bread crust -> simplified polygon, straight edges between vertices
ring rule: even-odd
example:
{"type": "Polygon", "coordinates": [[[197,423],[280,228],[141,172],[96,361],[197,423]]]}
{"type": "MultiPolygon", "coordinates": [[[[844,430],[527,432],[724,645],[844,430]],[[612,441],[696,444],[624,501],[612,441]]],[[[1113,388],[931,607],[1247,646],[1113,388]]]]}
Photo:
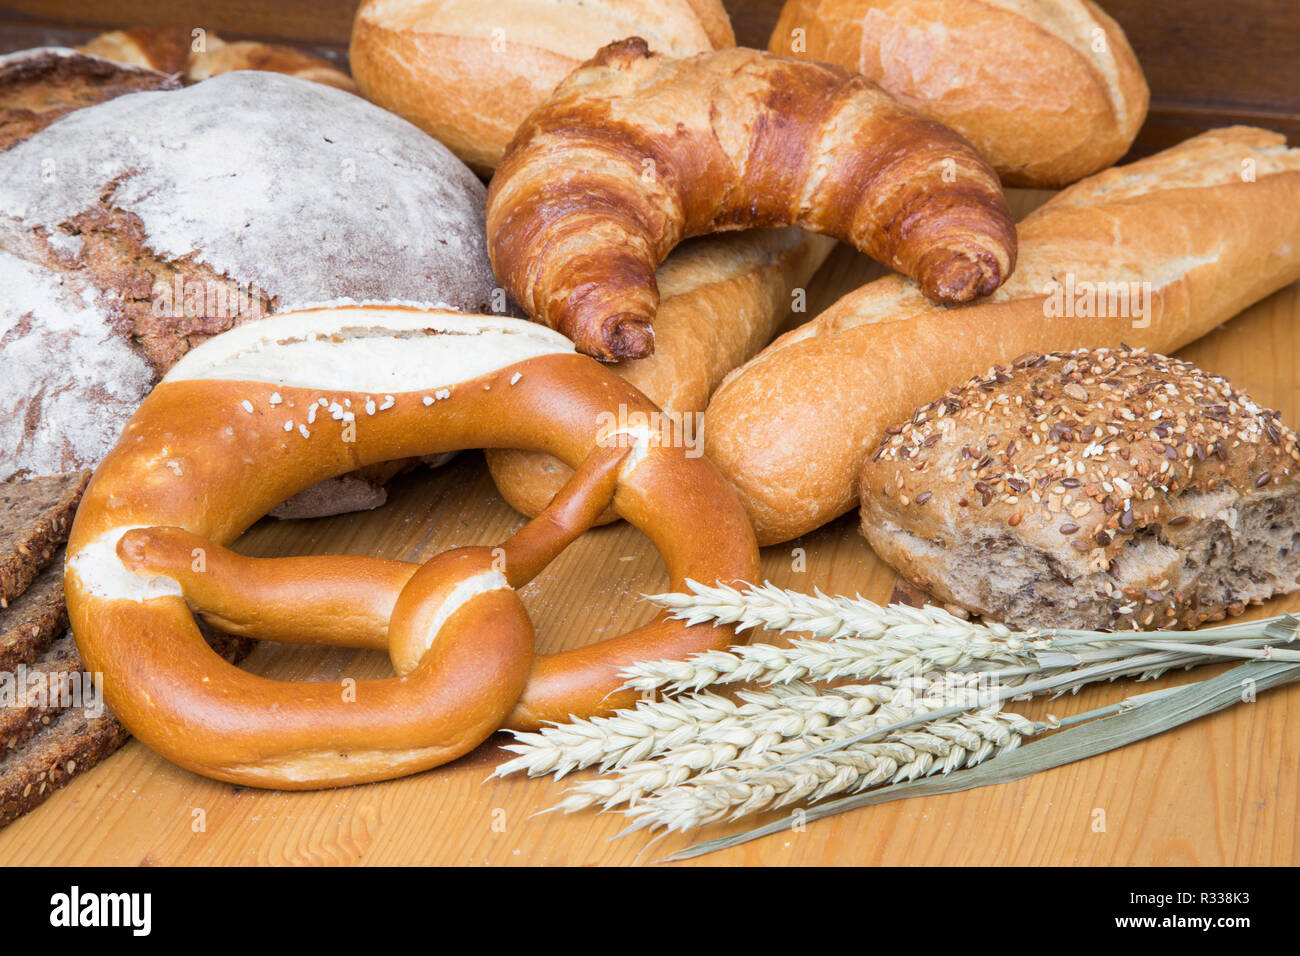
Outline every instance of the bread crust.
{"type": "Polygon", "coordinates": [[[1300,440],[1275,411],[1261,409],[1222,378],[1208,375],[1190,363],[1142,351],[1097,349],[1039,355],[1031,352],[987,371],[892,424],[861,470],[862,531],[878,554],[936,597],[1017,626],[1160,628],[1195,626],[1300,586],[1300,537],[1290,522],[1300,510],[1300,440]]]}
{"type": "Polygon", "coordinates": [[[75,110],[105,102],[125,94],[149,90],[176,89],[180,85],[175,78],[158,71],[118,63],[65,48],[52,47],[27,50],[0,57],[0,153],[14,146],[75,110]]]}
{"type": "Polygon", "coordinates": [[[651,53],[644,41],[634,37],[608,46],[571,75],[521,126],[488,190],[488,248],[499,279],[530,316],[570,336],[581,351],[608,361],[645,357],[654,351],[653,320],[659,300],[653,272],[685,237],[737,229],[791,225],[843,239],[890,267],[916,277],[927,296],[950,303],[989,294],[1000,285],[1016,263],[1014,226],[994,172],[960,135],[900,105],[864,78],[841,68],[736,48],[679,60],[651,53]]]}
{"type": "MultiPolygon", "coordinates": [[[[792,291],[806,284],[834,246],[834,240],[793,229],[765,230],[690,240],[675,251],[657,272],[662,298],[657,320],[657,350],[652,357],[615,363],[610,367],[668,413],[703,413],[710,395],[725,374],[748,359],[769,340],[790,310],[792,291]]],[[[572,469],[550,456],[517,450],[487,450],[486,457],[495,484],[509,505],[529,516],[539,513],[570,477],[572,469]]],[[[613,512],[606,512],[601,523],[616,520],[613,512]]],[[[703,437],[692,430],[690,439],[703,437]]]]}
{"type": "Polygon", "coordinates": [[[1118,23],[1089,0],[787,0],[769,43],[771,52],[833,62],[863,73],[906,104],[960,131],[988,158],[1008,186],[1061,187],[1115,163],[1127,151],[1145,118],[1150,93],[1137,60],[1118,23]]]}
{"type": "Polygon", "coordinates": [[[205,35],[200,49],[196,49],[189,30],[172,27],[138,27],[103,33],[78,48],[85,53],[111,60],[178,76],[188,84],[236,70],[255,70],[279,73],[357,93],[357,88],[351,78],[328,60],[286,45],[247,41],[226,42],[212,32],[205,35]]]}
{"type": "Polygon", "coordinates": [[[908,279],[885,277],[845,296],[817,318],[782,337],[722,381],[706,412],[705,451],[738,488],[763,545],[790,540],[853,508],[858,468],[891,424],[951,386],[1022,353],[1129,344],[1166,354],[1202,335],[1256,301],[1300,277],[1300,150],[1288,150],[1281,135],[1244,126],[1209,132],[1155,156],[1102,173],[1061,193],[1020,223],[1020,263],[1006,285],[987,300],[964,307],[942,308],[926,301],[908,279]],[[1106,317],[1045,317],[1046,281],[1070,273],[1094,281],[1152,282],[1148,321],[1106,317]]]}
{"type": "Polygon", "coordinates": [[[453,0],[368,0],[357,11],[350,47],[351,70],[364,96],[407,119],[439,139],[480,175],[491,175],[519,124],[570,72],[607,43],[631,35],[645,36],[655,48],[681,56],[735,45],[729,21],[720,0],[614,0],[546,2],[535,0],[506,0],[485,6],[453,0]]]}

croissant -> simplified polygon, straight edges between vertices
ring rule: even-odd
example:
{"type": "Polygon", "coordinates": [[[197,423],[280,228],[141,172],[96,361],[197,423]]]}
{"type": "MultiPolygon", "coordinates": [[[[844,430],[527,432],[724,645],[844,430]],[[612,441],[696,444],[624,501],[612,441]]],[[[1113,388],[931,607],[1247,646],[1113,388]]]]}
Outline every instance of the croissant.
{"type": "Polygon", "coordinates": [[[644,40],[634,37],[607,45],[574,72],[522,123],[490,185],[487,210],[488,249],[499,281],[533,318],[569,336],[581,351],[609,361],[653,354],[653,320],[658,302],[654,270],[676,244],[688,236],[753,227],[797,226],[844,240],[888,266],[916,278],[927,297],[956,303],[993,292],[1014,268],[1015,226],[993,169],[961,135],[899,104],[868,80],[841,68],[737,48],[680,59],[651,54],[644,40]]]}

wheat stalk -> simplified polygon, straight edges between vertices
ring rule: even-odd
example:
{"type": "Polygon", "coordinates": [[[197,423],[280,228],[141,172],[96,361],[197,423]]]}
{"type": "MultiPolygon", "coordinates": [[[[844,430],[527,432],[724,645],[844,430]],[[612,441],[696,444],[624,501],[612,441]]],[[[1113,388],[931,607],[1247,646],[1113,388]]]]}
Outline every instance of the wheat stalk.
{"type": "Polygon", "coordinates": [[[936,607],[881,606],[863,600],[801,594],[766,585],[739,590],[687,582],[693,593],[651,597],[691,625],[705,622],[818,634],[822,640],[797,640],[789,647],[758,644],[696,655],[686,660],[634,664],[623,672],[628,688],[681,695],[658,701],[647,699],[607,717],[576,719],[532,733],[519,733],[507,749],[518,755],[493,772],[564,775],[594,765],[604,775],[572,786],[553,810],[569,812],[596,806],[620,810],[634,821],[629,828],[686,829],[763,810],[967,768],[1015,747],[1028,735],[1101,714],[1037,724],[997,708],[1008,699],[1076,691],[1087,683],[1133,675],[1145,680],[1175,666],[1191,666],[1227,656],[1300,660],[1300,654],[1272,646],[1296,639],[1297,620],[1289,616],[1186,633],[1124,634],[1068,630],[1013,632],[999,624],[973,624],[936,607]],[[995,692],[949,702],[950,678],[957,672],[996,685],[995,692]],[[713,684],[765,682],[763,690],[738,690],[735,701],[703,689],[713,684]],[[852,687],[817,688],[806,682],[847,678],[877,681],[852,687]],[[942,706],[935,707],[933,690],[942,684],[942,706]]]}
{"type": "Polygon", "coordinates": [[[534,732],[515,732],[515,742],[503,748],[520,755],[494,769],[493,776],[501,777],[525,770],[529,776],[552,774],[559,778],[575,770],[599,764],[601,770],[625,766],[663,752],[696,743],[749,747],[761,735],[776,734],[783,738],[808,735],[836,720],[868,713],[898,693],[885,685],[868,685],[820,691],[800,682],[768,689],[765,693],[740,693],[740,703],[709,692],[661,701],[642,700],[632,709],[619,710],[609,717],[579,718],[534,732]]]}
{"type": "MultiPolygon", "coordinates": [[[[1023,739],[1053,725],[1034,723],[1015,713],[971,714],[948,720],[931,722],[909,731],[893,734],[885,741],[855,745],[823,756],[793,759],[778,748],[745,761],[700,774],[637,799],[622,812],[634,820],[628,831],[646,828],[684,830],[804,801],[815,802],[840,794],[974,766],[988,758],[1019,746],[1023,739]]],[[[788,750],[797,753],[802,741],[790,741],[788,750]]]]}
{"type": "MultiPolygon", "coordinates": [[[[990,720],[1021,730],[1029,724],[1017,715],[966,714],[954,720],[937,721],[920,729],[894,733],[886,743],[863,744],[851,749],[849,759],[836,754],[824,760],[809,761],[806,766],[773,768],[774,763],[795,760],[814,743],[823,744],[894,724],[925,710],[927,705],[908,688],[897,688],[873,710],[847,714],[833,723],[796,735],[744,731],[723,742],[700,740],[672,749],[655,759],[630,763],[603,777],[577,783],[554,809],[567,813],[597,805],[610,809],[620,804],[637,802],[655,793],[683,785],[695,773],[691,786],[724,780],[730,785],[752,773],[770,771],[779,776],[817,774],[840,781],[850,766],[858,766],[864,773],[842,783],[868,786],[902,773],[910,780],[911,770],[937,752],[926,745],[937,736],[959,744],[976,754],[976,763],[992,751],[991,740],[1003,745],[1005,733],[990,720]],[[972,728],[986,728],[982,745],[972,728]],[[840,766],[833,774],[826,768],[840,766]]],[[[965,763],[952,747],[944,751],[948,770],[965,763]]],[[[826,794],[840,790],[841,786],[819,788],[826,794]]],[[[760,705],[762,693],[749,695],[760,705]]]]}
{"type": "MultiPolygon", "coordinates": [[[[733,682],[783,683],[792,680],[829,681],[843,678],[892,680],[939,670],[978,669],[1000,664],[1032,671],[1044,669],[1053,658],[1071,667],[1098,650],[1122,657],[1141,647],[1151,649],[1151,634],[1066,630],[1012,632],[1000,623],[973,624],[936,607],[881,606],[862,598],[829,597],[817,589],[812,595],[780,589],[768,583],[740,590],[725,585],[709,586],[687,579],[690,592],[647,596],[689,624],[736,625],[737,631],[755,627],[778,632],[807,631],[822,639],[793,641],[790,647],[757,644],[701,653],[680,661],[636,662],[622,671],[627,687],[645,693],[660,690],[672,694],[733,682]],[[1046,653],[1068,649],[1073,661],[1046,653]]],[[[1295,638],[1295,619],[1288,615],[1194,632],[1198,647],[1185,649],[1203,656],[1247,657],[1300,660],[1300,652],[1217,648],[1205,644],[1247,638],[1290,640],[1295,638]]],[[[1185,632],[1157,632],[1160,640],[1189,640],[1185,632]]]]}

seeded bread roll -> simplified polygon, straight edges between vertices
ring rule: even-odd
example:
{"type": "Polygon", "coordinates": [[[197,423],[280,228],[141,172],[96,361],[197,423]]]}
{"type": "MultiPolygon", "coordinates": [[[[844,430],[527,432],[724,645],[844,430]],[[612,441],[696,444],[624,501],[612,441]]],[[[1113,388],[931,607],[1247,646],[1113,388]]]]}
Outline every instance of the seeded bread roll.
{"type": "Polygon", "coordinates": [[[787,0],[768,46],[773,53],[835,63],[866,75],[902,102],[960,132],[985,155],[1009,186],[1061,187],[1114,164],[1127,151],[1146,116],[1150,92],[1136,58],[1119,25],[1091,0],[787,0]]]}
{"type": "Polygon", "coordinates": [[[734,46],[734,36],[721,0],[496,0],[489,4],[473,0],[366,0],[358,11],[349,48],[352,72],[363,95],[434,135],[481,175],[493,172],[521,121],[572,71],[608,43],[631,36],[642,36],[654,51],[678,57],[734,46]]]}
{"type": "Polygon", "coordinates": [[[1012,625],[1075,628],[1188,628],[1242,611],[1247,604],[1300,588],[1300,441],[1275,411],[1263,410],[1222,378],[1206,374],[1191,363],[1137,350],[1097,349],[1019,357],[915,410],[909,421],[889,427],[885,439],[861,470],[862,530],[879,556],[937,597],[1012,625]]]}

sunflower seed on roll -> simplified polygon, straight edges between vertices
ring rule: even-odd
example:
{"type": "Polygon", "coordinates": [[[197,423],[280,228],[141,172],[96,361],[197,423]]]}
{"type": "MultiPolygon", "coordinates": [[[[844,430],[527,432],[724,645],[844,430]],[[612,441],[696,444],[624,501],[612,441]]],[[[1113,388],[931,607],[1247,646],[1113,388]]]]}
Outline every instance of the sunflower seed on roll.
{"type": "Polygon", "coordinates": [[[892,427],[861,470],[862,531],[880,556],[935,596],[1015,626],[1094,628],[1186,628],[1244,610],[1245,605],[1300,588],[1300,440],[1275,411],[1264,410],[1222,378],[1209,375],[1190,363],[1141,350],[1101,349],[1023,356],[955,388],[892,427]]]}

